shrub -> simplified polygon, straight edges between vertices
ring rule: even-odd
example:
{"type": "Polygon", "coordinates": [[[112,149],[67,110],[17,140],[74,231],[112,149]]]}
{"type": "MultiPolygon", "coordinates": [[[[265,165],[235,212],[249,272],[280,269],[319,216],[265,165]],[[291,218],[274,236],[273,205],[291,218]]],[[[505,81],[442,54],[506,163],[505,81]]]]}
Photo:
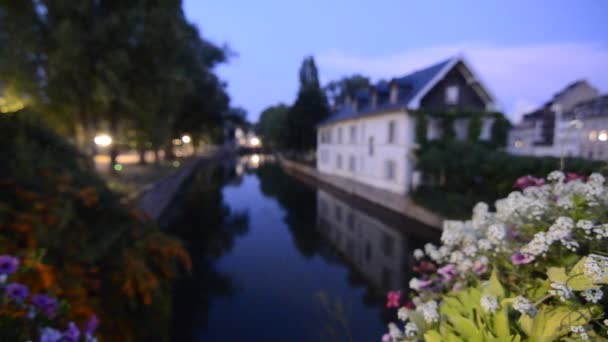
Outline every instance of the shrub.
{"type": "Polygon", "coordinates": [[[96,175],[90,162],[66,141],[49,130],[31,113],[21,111],[18,115],[0,117],[0,153],[6,158],[0,166],[0,251],[18,256],[25,262],[35,264],[33,272],[18,275],[16,280],[30,287],[30,291],[55,293],[68,301],[72,308],[68,316],[71,321],[80,322],[96,312],[104,322],[101,334],[111,340],[120,341],[157,333],[153,328],[162,329],[163,310],[167,311],[170,286],[169,280],[176,275],[181,263],[188,266],[189,258],[180,242],[162,233],[156,225],[146,219],[143,214],[125,204],[121,197],[108,189],[104,182],[96,175]],[[145,325],[152,328],[141,329],[145,325]]]}
{"type": "MultiPolygon", "coordinates": [[[[490,212],[486,203],[476,204],[470,221],[445,221],[440,248],[428,243],[423,250],[414,250],[414,257],[419,261],[414,270],[418,275],[409,282],[411,301],[397,311],[404,328],[391,323],[384,341],[410,341],[423,339],[427,341],[574,341],[583,340],[606,341],[608,336],[608,297],[604,296],[608,283],[608,192],[603,175],[595,173],[586,178],[554,171],[545,180],[529,176],[518,179],[515,186],[521,189],[496,202],[496,212],[490,212]]],[[[400,292],[390,292],[387,307],[400,307],[400,292]]]]}

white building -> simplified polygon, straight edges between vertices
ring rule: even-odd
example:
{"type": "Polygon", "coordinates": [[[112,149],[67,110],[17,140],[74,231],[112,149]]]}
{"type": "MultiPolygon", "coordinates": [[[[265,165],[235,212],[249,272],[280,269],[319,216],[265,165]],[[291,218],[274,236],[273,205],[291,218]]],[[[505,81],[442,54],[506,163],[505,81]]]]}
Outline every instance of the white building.
{"type": "MultiPolygon", "coordinates": [[[[583,147],[589,139],[594,124],[601,121],[602,114],[595,114],[591,115],[583,114],[596,106],[595,99],[600,99],[598,91],[584,80],[579,80],[569,85],[553,96],[553,98],[537,110],[524,116],[521,122],[512,128],[509,134],[507,152],[518,155],[543,156],[554,156],[589,157],[589,153],[583,153],[583,147]],[[575,110],[580,114],[574,115],[575,110]]],[[[595,129],[597,136],[601,130],[595,129]]]]}
{"type": "MultiPolygon", "coordinates": [[[[405,194],[411,189],[415,163],[415,136],[416,116],[413,111],[431,112],[460,111],[468,110],[482,112],[495,109],[494,98],[473,72],[468,63],[461,57],[455,57],[399,78],[373,86],[368,90],[358,93],[353,100],[347,100],[340,110],[318,126],[317,167],[320,172],[348,178],[372,186],[400,194],[405,194]]],[[[439,139],[442,135],[441,121],[428,117],[427,139],[439,139]]],[[[467,139],[468,118],[455,119],[454,130],[457,138],[467,139]]],[[[483,117],[480,139],[489,139],[493,118],[483,117]]]]}

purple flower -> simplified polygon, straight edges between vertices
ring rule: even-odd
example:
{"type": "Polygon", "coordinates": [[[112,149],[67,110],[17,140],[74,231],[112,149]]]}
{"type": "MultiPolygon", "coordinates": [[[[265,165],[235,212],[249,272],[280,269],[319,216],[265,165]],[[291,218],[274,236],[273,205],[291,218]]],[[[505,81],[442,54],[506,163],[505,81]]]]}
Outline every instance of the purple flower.
{"type": "Polygon", "coordinates": [[[93,315],[89,320],[86,325],[85,329],[85,333],[88,335],[94,335],[94,334],[97,329],[99,325],[99,321],[96,315],[93,315]]]}
{"type": "Polygon", "coordinates": [[[0,274],[10,274],[14,273],[17,269],[19,265],[19,259],[10,255],[1,255],[0,258],[0,274]]]}
{"type": "Polygon", "coordinates": [[[485,273],[487,270],[487,265],[484,263],[477,260],[478,261],[475,261],[473,268],[475,273],[479,275],[485,273]]]}
{"type": "Polygon", "coordinates": [[[40,342],[57,342],[61,341],[62,337],[62,336],[61,332],[55,329],[49,327],[45,327],[41,329],[40,336],[40,342]]]}
{"type": "Polygon", "coordinates": [[[384,334],[382,337],[382,342],[392,342],[392,339],[390,335],[388,334],[384,334]]]}
{"type": "Polygon", "coordinates": [[[534,260],[532,256],[528,255],[525,255],[520,252],[516,252],[511,256],[511,260],[514,265],[527,264],[533,261],[534,260]]]}
{"type": "Polygon", "coordinates": [[[68,329],[63,333],[63,340],[61,341],[72,342],[77,342],[80,335],[80,331],[74,322],[70,322],[68,325],[68,329]]]}
{"type": "Polygon", "coordinates": [[[25,285],[17,283],[11,283],[6,286],[5,294],[8,299],[13,300],[17,302],[21,302],[22,301],[27,297],[29,293],[28,289],[25,285]]]}
{"type": "Polygon", "coordinates": [[[452,264],[449,264],[445,266],[438,269],[437,272],[438,273],[447,281],[451,281],[455,279],[457,275],[457,273],[456,266],[452,264]]]}
{"type": "Polygon", "coordinates": [[[32,302],[36,308],[37,308],[42,312],[49,318],[53,318],[56,314],[57,309],[58,305],[57,299],[48,296],[44,294],[39,294],[32,297],[32,302]]]}

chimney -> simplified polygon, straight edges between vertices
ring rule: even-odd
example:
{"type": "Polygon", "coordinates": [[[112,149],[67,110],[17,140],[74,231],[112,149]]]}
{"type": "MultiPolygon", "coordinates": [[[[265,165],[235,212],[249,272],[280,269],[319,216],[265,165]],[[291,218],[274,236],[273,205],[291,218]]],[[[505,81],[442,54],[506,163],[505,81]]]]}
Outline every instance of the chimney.
{"type": "Polygon", "coordinates": [[[390,87],[390,94],[389,101],[392,105],[393,104],[397,103],[398,95],[398,87],[396,83],[396,82],[392,81],[390,87]]]}
{"type": "Polygon", "coordinates": [[[377,92],[375,88],[372,88],[371,91],[371,109],[375,109],[377,105],[377,92]]]}

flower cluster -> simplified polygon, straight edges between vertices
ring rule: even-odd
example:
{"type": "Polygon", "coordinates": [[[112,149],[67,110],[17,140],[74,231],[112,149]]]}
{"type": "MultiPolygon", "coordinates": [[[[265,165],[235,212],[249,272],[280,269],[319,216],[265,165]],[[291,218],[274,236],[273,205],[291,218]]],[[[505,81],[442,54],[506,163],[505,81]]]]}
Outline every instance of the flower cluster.
{"type": "MultiPolygon", "coordinates": [[[[24,317],[26,326],[35,326],[40,321],[45,323],[52,322],[58,315],[60,307],[60,303],[57,299],[46,294],[37,294],[31,295],[28,287],[23,284],[16,282],[7,282],[9,276],[17,272],[19,268],[19,259],[10,255],[0,255],[0,294],[6,299],[1,302],[0,321],[7,315],[10,317],[24,317]],[[20,315],[19,312],[25,312],[27,315],[20,315]]],[[[74,322],[70,322],[66,330],[62,331],[47,325],[38,328],[39,338],[40,342],[76,342],[81,341],[92,342],[96,342],[95,332],[99,322],[96,316],[93,315],[87,323],[85,328],[81,331],[74,322]]],[[[27,336],[30,340],[33,336],[27,336]]]]}
{"type": "MultiPolygon", "coordinates": [[[[462,336],[462,332],[452,316],[461,315],[477,328],[481,339],[517,332],[517,339],[559,339],[566,336],[571,339],[608,338],[608,329],[592,322],[599,322],[604,319],[606,303],[603,287],[608,284],[608,193],[603,175],[595,173],[585,177],[554,170],[544,179],[526,176],[517,180],[513,186],[518,190],[495,202],[493,213],[487,204],[479,203],[474,208],[470,221],[445,221],[440,246],[428,244],[414,252],[416,276],[409,281],[412,307],[402,307],[397,311],[404,329],[393,324],[385,336],[390,341],[430,339],[449,333],[462,336]],[[567,330],[542,331],[548,336],[536,336],[529,326],[546,326],[556,313],[565,317],[578,317],[567,330]],[[501,327],[483,324],[496,320],[493,315],[500,315],[500,320],[515,316],[520,320],[510,321],[507,330],[495,331],[501,327]],[[472,311],[488,316],[481,320],[477,317],[466,317],[466,311],[458,306],[467,306],[472,311]]],[[[399,308],[393,297],[391,308],[399,308]]]]}

